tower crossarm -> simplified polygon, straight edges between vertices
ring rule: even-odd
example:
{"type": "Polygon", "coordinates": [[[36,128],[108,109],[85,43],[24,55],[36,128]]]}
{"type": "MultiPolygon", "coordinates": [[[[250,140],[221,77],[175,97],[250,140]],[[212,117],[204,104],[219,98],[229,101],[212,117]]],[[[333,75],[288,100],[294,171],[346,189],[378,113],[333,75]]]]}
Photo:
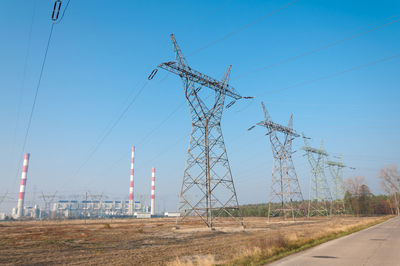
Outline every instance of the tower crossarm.
{"type": "Polygon", "coordinates": [[[257,124],[257,125],[266,127],[270,130],[273,130],[281,132],[288,135],[296,137],[300,137],[300,135],[295,132],[292,128],[275,123],[271,121],[262,121],[258,123],[257,124]]]}
{"type": "Polygon", "coordinates": [[[331,161],[327,161],[326,164],[330,166],[335,166],[341,168],[343,168],[347,166],[340,162],[331,161]]]}
{"type": "Polygon", "coordinates": [[[324,150],[310,147],[306,146],[302,147],[301,149],[307,152],[318,154],[326,156],[328,156],[328,153],[324,150]]]}
{"type": "Polygon", "coordinates": [[[226,95],[236,100],[242,99],[249,99],[254,97],[244,97],[238,94],[232,86],[209,76],[201,73],[187,66],[182,66],[174,61],[170,62],[166,62],[159,65],[158,67],[180,76],[181,78],[185,78],[184,77],[193,82],[209,88],[217,92],[221,92],[226,95]]]}

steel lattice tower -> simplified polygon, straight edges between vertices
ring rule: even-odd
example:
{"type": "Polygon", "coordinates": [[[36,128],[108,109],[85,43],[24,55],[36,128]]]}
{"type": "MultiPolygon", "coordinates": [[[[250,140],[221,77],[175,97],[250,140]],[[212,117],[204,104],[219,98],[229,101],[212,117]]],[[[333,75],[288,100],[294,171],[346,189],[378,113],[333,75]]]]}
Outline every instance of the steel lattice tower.
{"type": "Polygon", "coordinates": [[[331,206],[332,198],[328,183],[324,171],[326,160],[328,153],[324,150],[323,145],[323,140],[321,143],[320,149],[310,147],[306,138],[303,133],[303,138],[305,145],[302,149],[305,151],[311,168],[309,198],[308,213],[308,217],[316,215],[329,215],[331,212],[331,206]]]}
{"type": "MultiPolygon", "coordinates": [[[[304,215],[303,201],[303,197],[298,180],[292,158],[292,142],[295,137],[301,136],[295,132],[292,127],[293,123],[293,115],[291,115],[288,126],[283,126],[279,124],[272,122],[269,114],[263,102],[261,103],[264,113],[265,120],[256,124],[267,128],[272,150],[273,158],[273,164],[271,184],[268,209],[268,220],[270,216],[284,216],[285,219],[289,212],[294,220],[296,216],[304,215]],[[281,133],[281,140],[278,136],[278,133],[281,133]],[[278,201],[279,205],[275,203],[278,201]]],[[[254,126],[249,129],[250,131],[254,126]]]]}
{"type": "Polygon", "coordinates": [[[51,210],[51,206],[53,203],[56,197],[57,191],[53,194],[51,194],[45,195],[42,191],[42,198],[45,204],[45,209],[44,207],[46,214],[47,212],[48,217],[46,218],[51,219],[52,217],[51,210]]]}
{"type": "MultiPolygon", "coordinates": [[[[343,168],[348,167],[342,163],[342,156],[338,156],[339,161],[327,161],[327,164],[329,168],[332,177],[333,187],[332,195],[333,199],[333,204],[332,208],[334,213],[337,214],[345,214],[345,203],[344,201],[345,191],[343,183],[343,168]]],[[[353,170],[354,168],[349,167],[353,170]]]]}
{"type": "Polygon", "coordinates": [[[192,123],[190,142],[187,155],[187,159],[181,189],[178,209],[182,216],[177,219],[177,227],[179,221],[183,221],[187,216],[194,215],[201,217],[208,227],[213,228],[214,217],[221,216],[228,216],[232,218],[243,226],[242,218],[240,214],[237,197],[230,167],[221,128],[221,121],[226,95],[235,101],[244,98],[251,98],[240,96],[228,83],[231,66],[229,66],[221,82],[189,67],[172,33],[171,38],[175,50],[176,61],[163,63],[157,66],[181,77],[185,91],[185,95],[190,111],[192,123]],[[208,90],[201,89],[207,87],[215,92],[214,97],[210,97],[208,90]]]}
{"type": "Polygon", "coordinates": [[[1,205],[6,198],[8,194],[8,191],[2,195],[0,195],[0,207],[1,205]]]}

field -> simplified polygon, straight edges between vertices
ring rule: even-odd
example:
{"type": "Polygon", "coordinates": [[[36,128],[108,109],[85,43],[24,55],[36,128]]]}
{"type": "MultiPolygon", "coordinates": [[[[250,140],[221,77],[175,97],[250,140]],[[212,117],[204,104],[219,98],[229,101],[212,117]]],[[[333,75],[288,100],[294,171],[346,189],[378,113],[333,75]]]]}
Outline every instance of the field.
{"type": "Polygon", "coordinates": [[[142,219],[88,220],[86,224],[83,220],[57,221],[32,221],[4,222],[0,223],[0,264],[89,264],[158,265],[169,264],[173,265],[198,264],[228,263],[234,259],[239,259],[246,256],[253,256],[261,251],[284,246],[286,243],[319,238],[335,233],[378,222],[383,218],[369,217],[335,217],[331,218],[314,218],[310,220],[300,219],[294,222],[288,221],[273,220],[268,224],[266,218],[245,218],[246,231],[227,221],[215,231],[208,230],[196,219],[189,220],[177,230],[173,229],[176,219],[168,218],[142,219]]]}

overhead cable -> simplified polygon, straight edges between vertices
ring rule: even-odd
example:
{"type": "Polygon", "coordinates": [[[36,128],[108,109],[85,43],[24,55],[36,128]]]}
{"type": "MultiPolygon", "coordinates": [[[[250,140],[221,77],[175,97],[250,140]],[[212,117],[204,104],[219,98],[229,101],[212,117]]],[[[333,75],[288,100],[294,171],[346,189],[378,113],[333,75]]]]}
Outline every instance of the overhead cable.
{"type": "MultiPolygon", "coordinates": [[[[284,59],[276,62],[272,64],[261,67],[234,77],[237,78],[241,78],[257,72],[271,68],[275,66],[283,64],[303,57],[320,51],[337,45],[343,42],[357,38],[366,34],[372,32],[389,25],[396,23],[400,21],[400,19],[396,19],[396,20],[391,21],[358,33],[349,36],[344,38],[325,45],[309,51],[301,53],[301,54],[284,59]]],[[[399,14],[398,16],[395,17],[399,17],[399,14]]]]}
{"type": "Polygon", "coordinates": [[[328,75],[305,81],[289,86],[274,90],[268,91],[264,93],[260,94],[261,95],[279,92],[285,90],[294,88],[313,83],[318,81],[327,79],[331,78],[350,72],[367,67],[373,65],[387,61],[394,59],[400,56],[400,54],[395,54],[397,55],[394,55],[377,60],[373,61],[353,67],[345,70],[333,73],[328,75]]]}
{"type": "Polygon", "coordinates": [[[294,0],[270,12],[262,17],[255,20],[250,23],[239,28],[217,39],[190,53],[187,57],[191,56],[222,41],[256,24],[260,22],[270,16],[297,2],[299,0],[294,0]]]}
{"type": "MultiPolygon", "coordinates": [[[[51,20],[52,18],[53,24],[52,22],[47,42],[43,59],[41,66],[38,80],[35,91],[34,98],[30,112],[28,120],[28,122],[25,134],[23,141],[22,149],[19,158],[22,158],[22,155],[24,152],[28,138],[35,109],[37,102],[37,100],[41,83],[44,70],[46,63],[48,53],[52,37],[54,26],[55,24],[59,22],[62,17],[59,20],[58,16],[54,19],[52,14],[51,20]]],[[[53,10],[53,14],[56,12],[57,5],[54,5],[53,10]]],[[[56,0],[56,2],[60,2],[58,7],[61,8],[61,2],[60,0],[56,0]]],[[[17,178],[19,171],[19,165],[17,169],[16,178],[17,178]]]]}
{"type": "Polygon", "coordinates": [[[146,81],[126,107],[125,107],[114,122],[113,122],[111,126],[105,133],[93,148],[90,152],[86,159],[84,161],[79,167],[75,173],[74,176],[75,177],[79,174],[82,169],[90,160],[99,148],[101,145],[112,132],[113,130],[118,124],[138,98],[148,83],[150,81],[146,81]]]}

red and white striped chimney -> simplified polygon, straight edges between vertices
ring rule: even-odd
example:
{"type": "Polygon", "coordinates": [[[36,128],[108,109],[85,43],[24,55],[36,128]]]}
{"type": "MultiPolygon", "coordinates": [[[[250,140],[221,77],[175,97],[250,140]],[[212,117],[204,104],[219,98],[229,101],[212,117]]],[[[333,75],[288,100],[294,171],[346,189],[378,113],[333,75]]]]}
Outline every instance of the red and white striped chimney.
{"type": "Polygon", "coordinates": [[[25,189],[27,177],[28,167],[30,154],[28,153],[27,152],[24,156],[24,157],[21,180],[19,196],[17,207],[17,218],[22,218],[24,214],[24,203],[25,189]]]}
{"type": "Polygon", "coordinates": [[[152,181],[151,185],[152,183],[151,196],[151,215],[154,215],[155,211],[155,204],[154,206],[155,202],[154,203],[155,199],[155,169],[153,166],[152,171],[152,181]]]}
{"type": "Polygon", "coordinates": [[[130,179],[129,196],[129,204],[128,213],[129,215],[133,215],[134,213],[134,154],[135,148],[136,147],[132,146],[131,165],[130,179]]]}

